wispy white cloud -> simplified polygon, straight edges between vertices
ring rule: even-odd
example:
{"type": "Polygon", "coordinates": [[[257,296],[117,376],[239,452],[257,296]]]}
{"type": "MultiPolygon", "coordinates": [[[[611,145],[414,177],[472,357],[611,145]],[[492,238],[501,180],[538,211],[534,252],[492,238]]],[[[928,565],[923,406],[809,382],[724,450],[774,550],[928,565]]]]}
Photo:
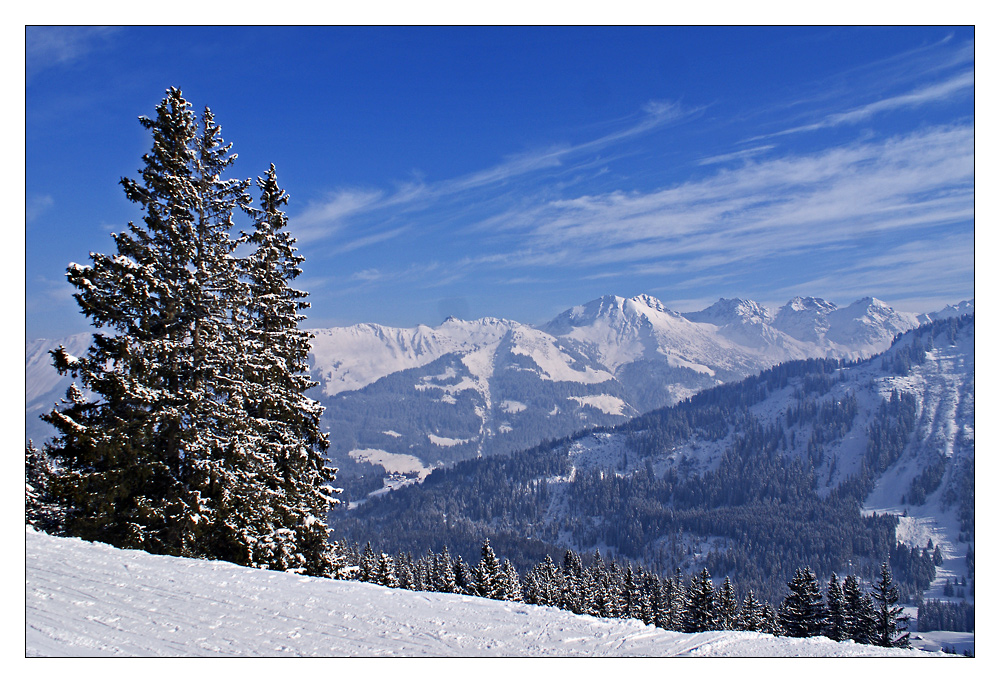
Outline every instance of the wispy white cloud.
{"type": "Polygon", "coordinates": [[[747,149],[741,150],[736,152],[703,158],[697,161],[697,165],[711,165],[729,162],[735,160],[744,160],[771,150],[776,147],[773,145],[763,145],[747,149]]]}
{"type": "Polygon", "coordinates": [[[54,198],[50,195],[36,195],[29,196],[26,203],[26,221],[29,225],[38,219],[44,213],[54,205],[54,198]]]}
{"type": "Polygon", "coordinates": [[[362,248],[390,240],[406,232],[408,228],[402,227],[394,229],[363,236],[335,247],[328,252],[331,254],[338,254],[350,252],[362,248]]]}
{"type": "Polygon", "coordinates": [[[762,139],[834,127],[846,124],[855,124],[867,120],[880,113],[899,109],[919,107],[932,102],[948,100],[974,87],[974,71],[967,70],[943,81],[926,85],[903,94],[882,99],[845,111],[826,115],[818,122],[786,129],[775,133],[758,136],[750,139],[762,139]]]}
{"type": "Polygon", "coordinates": [[[25,34],[25,57],[26,77],[29,82],[39,73],[50,68],[69,65],[81,59],[94,50],[103,46],[119,29],[114,27],[60,26],[27,26],[25,34]]]}
{"type": "MultiPolygon", "coordinates": [[[[829,297],[847,302],[862,290],[895,302],[919,301],[926,297],[928,277],[934,277],[935,300],[953,303],[968,294],[974,256],[971,234],[954,236],[945,241],[918,240],[884,248],[868,256],[844,261],[839,267],[832,268],[818,277],[803,279],[774,293],[780,295],[793,296],[802,292],[822,291],[829,297]]],[[[909,310],[919,313],[927,312],[931,309],[921,305],[909,310]]]]}
{"type": "Polygon", "coordinates": [[[930,129],[904,137],[855,144],[810,155],[788,155],[718,171],[714,175],[653,192],[617,192],[550,201],[493,217],[483,222],[484,229],[508,233],[519,246],[517,263],[579,265],[628,264],[651,269],[697,271],[803,250],[849,244],[880,234],[948,224],[972,218],[973,131],[970,125],[930,129]]]}
{"type": "Polygon", "coordinates": [[[343,228],[344,222],[350,217],[377,205],[384,196],[383,192],[376,190],[352,189],[342,189],[333,193],[326,200],[309,203],[302,212],[296,215],[290,220],[296,237],[300,242],[309,243],[331,236],[343,228]]]}
{"type": "MultiPolygon", "coordinates": [[[[416,211],[442,199],[460,196],[473,191],[504,185],[530,174],[560,168],[570,160],[589,154],[593,154],[623,141],[637,137],[658,128],[698,114],[700,109],[686,109],[675,103],[663,101],[651,101],[642,108],[642,113],[629,125],[598,138],[576,144],[560,144],[509,156],[498,165],[454,178],[429,183],[422,180],[400,183],[393,192],[371,189],[342,189],[332,193],[328,199],[311,203],[299,214],[294,217],[296,235],[304,242],[317,241],[340,232],[352,217],[388,209],[416,211]]],[[[573,166],[577,170],[607,161],[589,160],[573,166]]]]}

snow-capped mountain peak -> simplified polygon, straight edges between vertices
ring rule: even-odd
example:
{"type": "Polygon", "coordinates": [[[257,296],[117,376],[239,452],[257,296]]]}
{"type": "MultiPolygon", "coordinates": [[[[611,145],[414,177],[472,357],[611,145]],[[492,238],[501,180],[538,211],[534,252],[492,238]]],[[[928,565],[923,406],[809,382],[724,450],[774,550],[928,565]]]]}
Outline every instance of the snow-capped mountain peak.
{"type": "Polygon", "coordinates": [[[686,318],[694,322],[705,322],[714,324],[721,327],[726,325],[769,324],[773,315],[767,308],[752,300],[739,298],[726,299],[721,297],[716,303],[701,311],[682,314],[686,318]]]}

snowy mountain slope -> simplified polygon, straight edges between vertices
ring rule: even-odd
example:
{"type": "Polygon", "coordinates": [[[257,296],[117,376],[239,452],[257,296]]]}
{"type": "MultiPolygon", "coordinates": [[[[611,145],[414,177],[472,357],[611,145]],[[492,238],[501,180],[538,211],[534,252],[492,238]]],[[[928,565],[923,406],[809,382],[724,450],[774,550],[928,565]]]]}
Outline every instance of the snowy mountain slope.
{"type": "Polygon", "coordinates": [[[712,572],[744,582],[777,603],[794,568],[807,564],[820,573],[872,572],[892,552],[908,596],[944,598],[945,580],[973,579],[965,558],[974,540],[974,316],[933,324],[901,335],[888,351],[869,360],[843,363],[825,360],[789,362],[742,381],[710,389],[677,406],[657,410],[615,427],[598,429],[556,443],[435,473],[420,490],[382,498],[333,520],[333,527],[352,543],[382,537],[388,551],[424,552],[429,539],[472,557],[485,536],[510,556],[521,556],[526,566],[570,548],[586,556],[598,548],[604,555],[695,573],[708,564],[712,572]],[[943,554],[938,577],[926,586],[930,573],[897,547],[897,542],[921,552],[929,542],[943,554]],[[517,511],[505,516],[480,512],[499,509],[517,511]],[[441,519],[439,509],[449,509],[447,524],[441,519]]]}
{"type": "Polygon", "coordinates": [[[944,656],[936,653],[833,642],[825,638],[796,639],[752,633],[722,632],[684,634],[656,629],[635,620],[600,619],[560,610],[451,594],[412,592],[369,584],[306,577],[241,567],[229,563],[150,555],[72,539],[50,537],[27,529],[25,656],[438,656],[522,656],[861,657],[944,656]]]}
{"type": "MultiPolygon", "coordinates": [[[[860,472],[869,442],[868,434],[881,406],[895,391],[914,396],[916,405],[914,426],[899,457],[877,479],[864,504],[867,511],[908,516],[896,534],[901,542],[940,545],[949,563],[927,596],[938,598],[946,577],[956,578],[965,556],[966,544],[960,541],[959,506],[961,477],[975,455],[975,330],[974,317],[953,332],[945,328],[934,334],[927,330],[915,330],[902,335],[884,355],[843,369],[834,383],[819,394],[809,396],[797,382],[773,391],[750,408],[750,413],[761,425],[785,432],[785,457],[813,461],[817,490],[825,495],[860,472]],[[823,420],[824,406],[845,406],[852,402],[855,408],[842,433],[835,433],[823,420]],[[906,351],[916,343],[926,349],[924,359],[901,374],[892,362],[894,351],[906,351]],[[793,417],[801,409],[812,416],[793,417]],[[928,481],[918,489],[914,482],[928,481]]],[[[723,454],[743,433],[732,428],[723,438],[706,438],[696,435],[650,457],[634,452],[627,432],[595,433],[571,443],[569,451],[574,467],[581,471],[601,469],[626,473],[645,466],[647,460],[658,477],[683,462],[690,472],[707,472],[718,466],[723,454]]]]}

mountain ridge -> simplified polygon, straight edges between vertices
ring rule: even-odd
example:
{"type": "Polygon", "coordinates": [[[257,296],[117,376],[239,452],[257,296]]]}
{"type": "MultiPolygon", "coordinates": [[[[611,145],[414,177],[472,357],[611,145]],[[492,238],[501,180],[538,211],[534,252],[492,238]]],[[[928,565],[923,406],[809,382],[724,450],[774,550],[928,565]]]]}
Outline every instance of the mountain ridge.
{"type": "MultiPolygon", "coordinates": [[[[610,294],[566,310],[544,325],[534,326],[490,316],[468,322],[451,316],[436,327],[397,328],[371,323],[313,330],[310,364],[317,386],[310,395],[327,405],[323,427],[334,436],[329,456],[345,479],[369,473],[376,483],[387,474],[400,478],[459,460],[523,447],[592,426],[616,424],[660,406],[673,404],[700,390],[750,375],[785,360],[813,357],[859,358],[885,348],[903,328],[917,326],[918,315],[898,313],[871,296],[842,309],[817,297],[796,297],[775,312],[749,299],[722,299],[698,313],[678,313],[647,293],[628,298],[610,294]]],[[[26,342],[26,437],[42,442],[49,427],[36,418],[61,398],[70,380],[59,377],[47,362],[45,350],[63,342],[71,353],[85,353],[89,333],[62,340],[26,342]]],[[[963,302],[923,318],[974,309],[974,302],[963,302]]]]}

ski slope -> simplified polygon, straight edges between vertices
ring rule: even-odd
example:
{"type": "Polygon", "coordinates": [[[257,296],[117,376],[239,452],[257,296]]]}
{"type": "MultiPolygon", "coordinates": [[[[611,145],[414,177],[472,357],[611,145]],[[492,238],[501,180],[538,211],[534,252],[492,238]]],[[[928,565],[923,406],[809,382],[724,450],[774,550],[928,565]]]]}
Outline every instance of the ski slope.
{"type": "Polygon", "coordinates": [[[942,656],[915,650],[891,650],[819,638],[795,639],[752,633],[718,632],[683,634],[653,628],[634,620],[601,619],[548,608],[449,594],[412,592],[363,583],[314,578],[247,568],[222,562],[159,556],[73,539],[51,537],[28,528],[26,532],[26,656],[435,656],[439,657],[524,656],[855,657],[942,656]]]}

